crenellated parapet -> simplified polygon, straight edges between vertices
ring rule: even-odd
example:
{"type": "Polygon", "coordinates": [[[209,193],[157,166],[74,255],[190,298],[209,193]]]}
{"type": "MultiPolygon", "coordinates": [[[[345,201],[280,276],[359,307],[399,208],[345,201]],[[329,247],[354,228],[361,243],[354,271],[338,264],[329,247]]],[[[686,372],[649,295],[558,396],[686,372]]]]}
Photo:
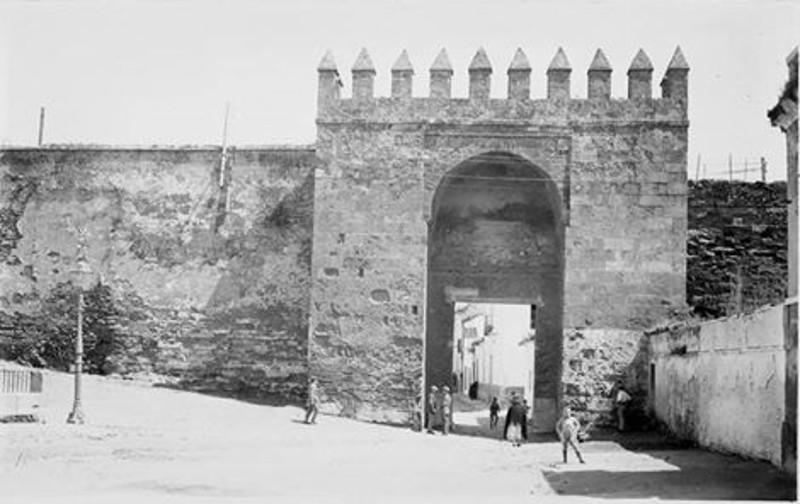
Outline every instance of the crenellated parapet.
{"type": "Polygon", "coordinates": [[[612,98],[611,88],[613,68],[603,51],[598,48],[587,71],[587,98],[572,97],[570,86],[572,69],[564,49],[559,48],[546,70],[547,92],[544,98],[531,97],[532,68],[523,50],[519,47],[508,65],[506,98],[491,98],[493,67],[486,51],[480,47],[468,67],[468,96],[464,98],[452,97],[452,78],[454,71],[446,50],[442,49],[429,68],[429,96],[414,96],[414,69],[407,51],[403,50],[391,69],[391,97],[374,97],[374,83],[377,72],[366,49],[362,49],[352,67],[352,90],[350,98],[341,97],[342,82],[331,52],[327,53],[319,64],[318,119],[324,122],[332,120],[407,121],[444,120],[460,117],[475,120],[506,120],[536,121],[536,114],[544,114],[549,122],[561,117],[566,121],[582,120],[573,113],[591,109],[586,120],[612,120],[624,113],[628,119],[685,121],[687,117],[689,67],[680,48],[676,49],[661,81],[661,98],[654,98],[652,91],[653,64],[643,50],[638,50],[627,71],[627,97],[612,98]]]}

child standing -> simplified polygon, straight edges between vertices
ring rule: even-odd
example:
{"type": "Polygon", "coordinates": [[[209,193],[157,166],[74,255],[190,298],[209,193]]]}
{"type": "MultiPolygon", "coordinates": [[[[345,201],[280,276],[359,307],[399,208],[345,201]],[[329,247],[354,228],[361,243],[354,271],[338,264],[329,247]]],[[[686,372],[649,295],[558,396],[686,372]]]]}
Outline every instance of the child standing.
{"type": "Polygon", "coordinates": [[[309,382],[308,391],[308,395],[306,403],[306,411],[305,424],[315,424],[318,411],[319,400],[318,393],[318,383],[316,378],[312,377],[309,382]]]}
{"type": "Polygon", "coordinates": [[[497,426],[499,419],[499,412],[500,406],[498,402],[496,395],[491,402],[490,407],[490,429],[493,430],[497,426]]]}
{"type": "Polygon", "coordinates": [[[569,407],[564,407],[562,416],[556,425],[556,431],[562,446],[563,462],[568,463],[568,446],[572,446],[580,463],[585,463],[580,452],[577,447],[578,435],[580,428],[580,422],[573,416],[569,407]]]}

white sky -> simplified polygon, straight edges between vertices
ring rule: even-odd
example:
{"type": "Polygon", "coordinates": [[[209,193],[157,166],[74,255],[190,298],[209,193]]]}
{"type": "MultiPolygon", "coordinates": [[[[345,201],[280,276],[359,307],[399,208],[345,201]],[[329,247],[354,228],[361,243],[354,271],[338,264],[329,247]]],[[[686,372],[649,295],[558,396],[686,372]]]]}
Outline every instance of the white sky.
{"type": "Polygon", "coordinates": [[[637,0],[524,1],[520,0],[402,0],[380,2],[375,0],[248,2],[130,1],[56,1],[0,2],[0,144],[33,145],[37,140],[39,107],[46,106],[45,142],[114,144],[220,144],[225,103],[231,102],[229,139],[232,144],[313,144],[315,137],[316,66],[327,49],[332,49],[345,83],[345,97],[350,95],[350,70],[361,47],[367,48],[378,71],[375,95],[389,96],[390,68],[402,49],[407,49],[416,71],[415,96],[427,96],[427,70],[441,47],[447,48],[455,70],[453,96],[466,97],[467,67],[478,48],[484,46],[494,67],[492,96],[504,98],[508,65],[518,45],[526,52],[533,68],[532,98],[545,97],[545,71],[558,47],[562,45],[572,66],[572,96],[586,96],[586,71],[597,48],[602,48],[612,65],[612,96],[622,98],[627,90],[626,70],[638,49],[643,47],[654,64],[654,96],[661,96],[658,85],[676,45],[680,45],[690,66],[690,131],[689,174],[693,179],[698,153],[709,175],[726,172],[728,155],[733,154],[734,169],[741,169],[746,157],[751,168],[762,154],[768,160],[771,178],[785,178],[785,137],[769,125],[765,111],[775,104],[787,76],[785,58],[798,41],[800,30],[800,0],[637,0]]]}

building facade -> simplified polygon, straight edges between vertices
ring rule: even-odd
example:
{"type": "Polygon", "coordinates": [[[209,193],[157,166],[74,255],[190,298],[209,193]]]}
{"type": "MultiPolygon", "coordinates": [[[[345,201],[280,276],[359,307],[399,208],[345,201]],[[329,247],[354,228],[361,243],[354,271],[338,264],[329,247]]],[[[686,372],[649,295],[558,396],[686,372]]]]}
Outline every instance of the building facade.
{"type": "Polygon", "coordinates": [[[588,97],[571,97],[571,67],[560,49],[547,70],[547,98],[530,97],[531,67],[521,50],[509,64],[507,98],[491,98],[493,67],[482,49],[469,66],[469,97],[451,97],[452,68],[444,50],[430,68],[430,97],[413,95],[413,68],[405,52],[391,70],[392,97],[373,97],[375,70],[365,50],[352,67],[352,96],[341,97],[341,78],[331,55],[320,62],[316,145],[296,148],[236,148],[220,163],[218,148],[100,148],[76,146],[2,149],[0,160],[0,242],[2,286],[0,331],[5,343],[23,340],[74,262],[74,226],[88,232],[90,262],[113,292],[120,314],[116,325],[121,345],[110,372],[152,371],[169,375],[190,388],[248,395],[299,397],[309,372],[320,379],[324,411],[374,421],[407,422],[409,404],[427,385],[447,382],[453,374],[453,310],[457,302],[516,303],[537,306],[537,333],[534,343],[533,415],[538,429],[551,429],[560,405],[567,402],[591,414],[610,408],[601,398],[637,359],[639,331],[684,305],[687,220],[688,65],[677,49],[663,76],[660,99],[653,96],[651,60],[640,50],[628,68],[628,97],[610,97],[612,67],[600,50],[587,72],[588,97]]]}

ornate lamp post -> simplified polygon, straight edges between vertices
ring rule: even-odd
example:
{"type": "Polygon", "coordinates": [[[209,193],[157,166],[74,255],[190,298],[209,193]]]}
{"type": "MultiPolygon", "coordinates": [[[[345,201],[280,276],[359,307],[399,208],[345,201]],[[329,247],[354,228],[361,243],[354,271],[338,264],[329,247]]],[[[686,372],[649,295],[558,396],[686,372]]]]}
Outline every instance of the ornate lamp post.
{"type": "Polygon", "coordinates": [[[78,251],[75,267],[71,272],[74,282],[78,287],[78,301],[77,334],[75,345],[74,382],[74,399],[73,408],[67,419],[67,423],[74,424],[80,424],[84,423],[84,416],[82,408],[81,395],[81,385],[83,358],[83,321],[84,299],[84,291],[91,288],[94,277],[88,262],[85,257],[85,237],[79,232],[78,251]]]}

